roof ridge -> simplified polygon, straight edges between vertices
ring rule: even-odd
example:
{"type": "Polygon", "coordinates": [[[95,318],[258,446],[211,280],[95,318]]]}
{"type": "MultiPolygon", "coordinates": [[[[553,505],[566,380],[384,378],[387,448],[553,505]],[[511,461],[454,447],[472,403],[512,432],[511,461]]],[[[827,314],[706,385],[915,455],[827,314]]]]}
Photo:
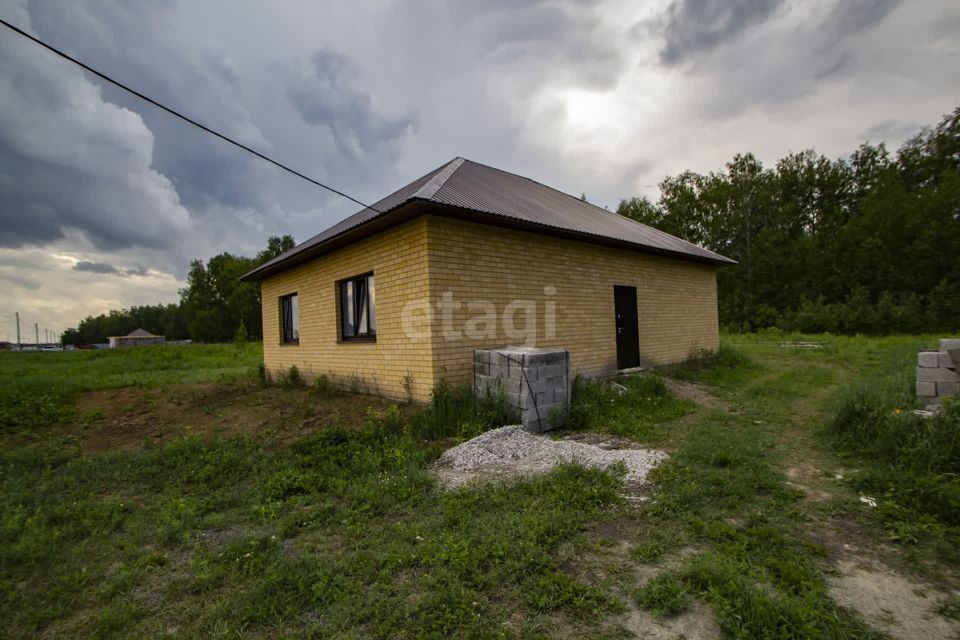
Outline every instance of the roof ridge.
{"type": "Polygon", "coordinates": [[[463,157],[457,156],[410,197],[413,198],[420,198],[428,200],[432,198],[444,185],[449,178],[461,167],[465,160],[463,157]]]}

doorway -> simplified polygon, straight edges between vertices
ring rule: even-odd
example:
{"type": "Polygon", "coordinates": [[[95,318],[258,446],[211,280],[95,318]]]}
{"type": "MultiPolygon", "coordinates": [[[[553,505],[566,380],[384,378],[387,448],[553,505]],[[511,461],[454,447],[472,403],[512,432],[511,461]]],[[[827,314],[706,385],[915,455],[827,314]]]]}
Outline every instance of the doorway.
{"type": "Polygon", "coordinates": [[[633,368],[639,366],[639,339],[637,293],[637,287],[614,285],[616,337],[617,361],[618,370],[633,368]]]}

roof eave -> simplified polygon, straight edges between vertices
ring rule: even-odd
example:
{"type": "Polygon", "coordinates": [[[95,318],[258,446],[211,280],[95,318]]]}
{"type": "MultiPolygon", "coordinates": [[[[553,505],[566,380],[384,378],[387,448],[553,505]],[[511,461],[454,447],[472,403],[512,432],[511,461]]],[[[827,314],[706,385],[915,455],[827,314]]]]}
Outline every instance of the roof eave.
{"type": "Polygon", "coordinates": [[[448,217],[463,219],[489,225],[528,231],[548,236],[572,239],[596,244],[689,261],[722,266],[737,264],[736,261],[712,252],[716,257],[700,255],[651,246],[608,237],[534,222],[462,207],[437,203],[430,203],[436,208],[444,210],[442,214],[448,217]]]}
{"type": "Polygon", "coordinates": [[[312,247],[298,251],[295,247],[286,259],[278,260],[281,256],[250,271],[239,278],[240,281],[255,281],[286,270],[341,247],[383,230],[393,225],[413,218],[425,212],[419,209],[427,202],[414,196],[356,226],[346,229],[340,233],[312,247]]]}
{"type": "Polygon", "coordinates": [[[660,248],[578,231],[565,229],[461,207],[436,203],[415,196],[371,219],[347,230],[309,249],[293,253],[286,259],[262,265],[241,276],[240,281],[254,281],[279,273],[392,226],[425,214],[432,214],[471,221],[489,225],[528,231],[555,237],[566,238],[693,262],[713,265],[717,267],[735,265],[736,261],[717,254],[713,257],[660,248]]]}

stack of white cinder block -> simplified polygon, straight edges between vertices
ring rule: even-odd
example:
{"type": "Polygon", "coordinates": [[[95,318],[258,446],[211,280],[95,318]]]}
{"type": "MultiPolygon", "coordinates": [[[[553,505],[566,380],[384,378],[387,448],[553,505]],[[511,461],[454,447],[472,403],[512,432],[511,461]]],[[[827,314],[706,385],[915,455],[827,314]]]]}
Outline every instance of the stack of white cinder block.
{"type": "Polygon", "coordinates": [[[918,397],[929,405],[939,405],[944,397],[957,397],[960,393],[960,339],[940,339],[938,351],[929,350],[921,351],[918,356],[916,391],[918,397]]]}

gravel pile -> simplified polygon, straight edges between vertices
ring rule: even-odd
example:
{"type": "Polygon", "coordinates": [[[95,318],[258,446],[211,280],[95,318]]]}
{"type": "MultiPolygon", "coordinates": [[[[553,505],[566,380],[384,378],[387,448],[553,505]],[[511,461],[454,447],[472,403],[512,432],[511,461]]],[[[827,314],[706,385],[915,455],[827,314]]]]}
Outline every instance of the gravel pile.
{"type": "MultiPolygon", "coordinates": [[[[456,487],[476,478],[542,474],[548,472],[559,463],[574,462],[587,467],[606,468],[622,460],[626,469],[625,484],[635,486],[643,484],[649,471],[667,457],[667,453],[656,450],[621,448],[609,448],[609,443],[601,439],[595,445],[571,440],[556,440],[529,433],[519,426],[505,426],[485,433],[444,452],[434,465],[434,470],[442,482],[450,487],[456,487]]],[[[610,442],[622,442],[611,438],[610,442]]]]}

